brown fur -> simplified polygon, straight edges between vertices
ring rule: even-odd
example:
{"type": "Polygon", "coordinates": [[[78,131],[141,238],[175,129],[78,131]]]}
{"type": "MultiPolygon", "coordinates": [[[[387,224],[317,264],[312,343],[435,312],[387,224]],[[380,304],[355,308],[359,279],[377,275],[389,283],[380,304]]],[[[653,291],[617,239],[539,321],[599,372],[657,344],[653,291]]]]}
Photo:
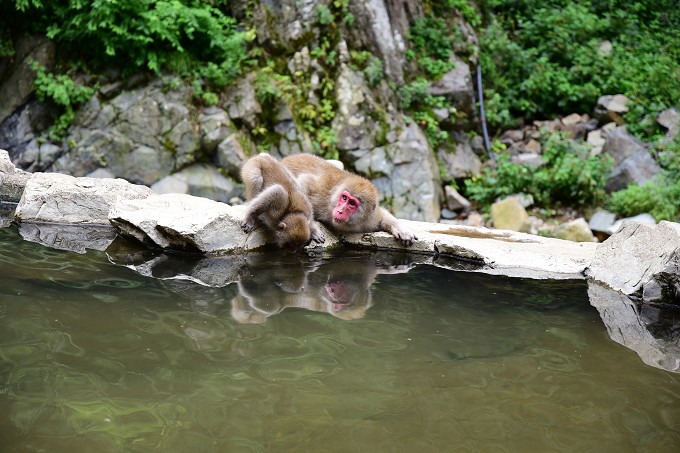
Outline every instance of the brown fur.
{"type": "Polygon", "coordinates": [[[296,249],[301,246],[307,245],[310,241],[323,242],[324,237],[313,220],[312,206],[299,185],[287,169],[272,157],[266,154],[261,154],[246,161],[241,170],[241,176],[245,186],[246,199],[249,203],[246,216],[241,226],[244,232],[250,233],[258,221],[274,234],[277,245],[282,248],[296,249]]]}
{"type": "Polygon", "coordinates": [[[343,170],[319,157],[308,154],[298,154],[284,158],[281,163],[293,174],[307,195],[312,205],[315,218],[337,233],[350,233],[384,231],[393,235],[405,245],[411,245],[416,238],[414,234],[400,227],[396,218],[386,210],[378,205],[378,192],[374,185],[368,180],[362,177],[343,170]],[[345,190],[361,201],[360,206],[347,222],[343,223],[333,222],[333,211],[341,194],[345,190]]]}

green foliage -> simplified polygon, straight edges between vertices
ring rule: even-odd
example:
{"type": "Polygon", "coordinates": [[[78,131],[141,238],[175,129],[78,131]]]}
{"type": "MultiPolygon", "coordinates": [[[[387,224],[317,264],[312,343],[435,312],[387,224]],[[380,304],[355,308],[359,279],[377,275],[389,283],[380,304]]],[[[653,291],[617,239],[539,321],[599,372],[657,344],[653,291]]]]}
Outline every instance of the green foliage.
{"type": "Polygon", "coordinates": [[[429,76],[435,78],[439,78],[455,66],[450,60],[453,50],[452,35],[447,24],[443,19],[432,16],[425,16],[417,19],[410,30],[409,35],[413,50],[406,54],[411,59],[416,61],[421,69],[429,76]]]}
{"type": "Polygon", "coordinates": [[[680,213],[678,206],[680,206],[680,180],[670,181],[663,178],[659,181],[649,182],[642,186],[634,184],[630,185],[625,189],[613,193],[608,205],[609,209],[622,216],[632,216],[643,213],[649,213],[658,221],[664,220],[673,221],[677,221],[680,213]]]}
{"type": "Polygon", "coordinates": [[[46,72],[45,68],[33,63],[32,66],[36,73],[36,79],[34,83],[36,96],[43,101],[47,99],[51,100],[63,109],[63,113],[58,117],[48,132],[51,137],[56,140],[62,138],[75,117],[74,108],[90,99],[95,91],[92,88],[78,84],[65,74],[58,75],[46,72]]]}
{"type": "Polygon", "coordinates": [[[384,70],[382,61],[377,57],[374,56],[371,52],[365,51],[350,51],[351,62],[353,70],[361,70],[364,74],[370,87],[377,87],[384,77],[384,70]]]}
{"type": "Polygon", "coordinates": [[[432,148],[436,149],[443,142],[449,137],[448,132],[441,130],[438,121],[430,111],[416,111],[413,116],[415,120],[425,132],[427,138],[432,148]]]}
{"type": "Polygon", "coordinates": [[[488,120],[494,126],[509,126],[512,118],[543,118],[574,111],[591,112],[598,97],[605,94],[623,93],[630,98],[634,107],[626,118],[633,132],[645,139],[654,138],[660,131],[652,119],[663,106],[677,106],[680,102],[680,10],[672,0],[657,0],[649,1],[595,0],[578,2],[571,0],[527,0],[520,2],[512,0],[488,0],[482,4],[492,13],[490,23],[480,32],[481,54],[480,62],[484,73],[488,120]],[[608,39],[612,44],[611,55],[601,54],[600,43],[608,39]]]}
{"type": "Polygon", "coordinates": [[[429,96],[429,83],[427,79],[423,78],[419,78],[408,84],[402,86],[398,89],[397,94],[400,108],[405,110],[409,108],[419,100],[422,100],[429,96]]]}
{"type": "Polygon", "coordinates": [[[534,169],[511,162],[508,154],[501,154],[497,157],[495,168],[485,167],[480,175],[465,180],[465,193],[470,199],[482,204],[489,204],[500,198],[519,192],[532,194],[537,205],[542,206],[562,205],[573,206],[585,206],[597,203],[605,198],[604,186],[610,162],[602,157],[587,157],[588,150],[572,141],[566,140],[555,134],[546,141],[543,154],[546,164],[534,169]]]}
{"type": "Polygon", "coordinates": [[[375,57],[371,57],[363,72],[370,87],[376,87],[383,80],[384,76],[384,71],[382,62],[379,58],[375,57]]]}
{"type": "MultiPolygon", "coordinates": [[[[327,158],[337,158],[338,154],[337,145],[338,141],[330,124],[335,116],[336,106],[330,95],[334,92],[334,82],[332,78],[326,77],[320,81],[318,90],[321,97],[318,102],[310,103],[306,97],[310,88],[309,83],[302,82],[294,83],[290,76],[282,74],[277,70],[275,63],[271,62],[265,67],[260,69],[256,74],[254,82],[257,99],[263,107],[264,112],[260,120],[266,124],[272,125],[275,121],[275,114],[279,101],[287,104],[303,128],[312,136],[314,149],[317,153],[327,158]]],[[[260,127],[252,131],[256,135],[265,136],[272,127],[260,127]]]]}
{"type": "Polygon", "coordinates": [[[19,32],[30,23],[30,29],[35,32],[41,32],[58,43],[60,48],[85,61],[92,67],[115,65],[131,71],[147,69],[156,73],[174,66],[193,68],[190,75],[208,78],[208,82],[222,87],[240,74],[241,66],[246,59],[245,44],[254,37],[254,31],[237,31],[235,20],[222,12],[218,7],[222,2],[207,2],[199,0],[117,0],[113,1],[85,0],[62,2],[43,2],[35,0],[16,0],[16,10],[7,11],[6,6],[0,10],[10,16],[0,20],[0,24],[19,32]],[[190,65],[185,61],[179,65],[174,61],[183,59],[189,55],[190,65]]]}
{"type": "Polygon", "coordinates": [[[327,25],[335,21],[335,18],[330,9],[327,6],[323,5],[317,7],[317,14],[318,20],[320,25],[327,25]]]}
{"type": "Polygon", "coordinates": [[[444,11],[452,9],[458,10],[463,16],[465,20],[474,26],[478,26],[481,22],[481,17],[473,5],[467,0],[444,0],[443,5],[444,11]]]}

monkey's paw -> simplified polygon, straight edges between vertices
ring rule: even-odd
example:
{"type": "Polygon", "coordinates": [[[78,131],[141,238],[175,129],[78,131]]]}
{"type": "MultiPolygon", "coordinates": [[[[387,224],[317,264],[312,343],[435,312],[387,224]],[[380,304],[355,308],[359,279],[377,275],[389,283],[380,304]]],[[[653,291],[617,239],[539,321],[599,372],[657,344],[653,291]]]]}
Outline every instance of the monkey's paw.
{"type": "Polygon", "coordinates": [[[313,233],[311,236],[311,240],[319,244],[323,244],[325,241],[325,235],[319,231],[320,232],[313,233]]]}
{"type": "Polygon", "coordinates": [[[253,231],[255,223],[255,220],[251,218],[247,218],[242,222],[240,226],[243,232],[245,233],[249,233],[253,231]]]}
{"type": "Polygon", "coordinates": [[[417,241],[417,236],[413,233],[409,231],[395,229],[393,232],[393,236],[400,241],[403,246],[411,246],[416,239],[417,241]]]}

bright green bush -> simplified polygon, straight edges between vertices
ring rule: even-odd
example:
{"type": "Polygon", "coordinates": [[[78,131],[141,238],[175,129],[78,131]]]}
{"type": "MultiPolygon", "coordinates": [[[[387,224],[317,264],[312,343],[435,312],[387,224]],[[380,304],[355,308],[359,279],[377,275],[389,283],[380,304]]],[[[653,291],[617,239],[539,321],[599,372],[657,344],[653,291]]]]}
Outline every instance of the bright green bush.
{"type": "Polygon", "coordinates": [[[481,55],[480,61],[483,69],[489,122],[496,127],[508,126],[508,120],[523,118],[527,120],[550,117],[571,112],[591,112],[600,95],[622,93],[631,99],[633,108],[627,119],[632,132],[645,139],[654,138],[661,131],[652,119],[664,108],[680,105],[680,10],[675,0],[594,0],[578,2],[571,0],[488,0],[481,4],[486,8],[487,26],[480,31],[481,55]],[[601,55],[599,45],[605,39],[613,43],[611,55],[601,55]]]}
{"type": "Polygon", "coordinates": [[[412,49],[407,54],[408,58],[416,61],[420,68],[429,76],[433,78],[439,78],[454,67],[453,63],[450,60],[453,50],[452,34],[446,23],[442,18],[431,16],[417,18],[408,35],[412,45],[412,49]]]}
{"type": "Polygon", "coordinates": [[[610,163],[605,157],[587,157],[588,149],[570,140],[566,140],[555,134],[545,142],[543,155],[546,164],[535,169],[511,162],[508,154],[498,154],[495,167],[486,166],[479,175],[464,181],[465,195],[472,200],[482,205],[488,205],[499,199],[515,193],[525,193],[533,195],[535,203],[539,206],[547,207],[558,205],[577,207],[595,204],[605,199],[604,187],[610,163]]]}
{"type": "Polygon", "coordinates": [[[90,0],[43,2],[36,0],[15,0],[15,2],[4,2],[0,9],[0,27],[16,32],[30,31],[44,34],[58,43],[60,51],[95,68],[113,65],[132,71],[147,69],[157,73],[174,66],[181,66],[214,84],[220,86],[227,84],[240,74],[242,64],[246,59],[245,43],[253,37],[253,32],[236,31],[236,21],[222,12],[223,1],[206,2],[199,0],[120,0],[112,1],[90,0]],[[188,56],[190,62],[179,65],[173,64],[177,60],[183,60],[188,56]]]}
{"type": "Polygon", "coordinates": [[[35,89],[36,95],[42,101],[49,99],[62,108],[62,112],[51,127],[48,133],[53,139],[58,139],[62,138],[75,116],[74,107],[84,103],[90,99],[95,91],[92,88],[78,84],[66,74],[58,75],[46,72],[45,68],[34,64],[33,66],[36,71],[35,89]]]}
{"type": "Polygon", "coordinates": [[[679,216],[680,196],[680,181],[668,181],[663,178],[660,181],[650,182],[642,186],[634,184],[628,186],[626,189],[613,193],[608,205],[609,209],[623,217],[632,216],[643,213],[649,213],[658,221],[664,220],[673,221],[677,221],[679,216]]]}

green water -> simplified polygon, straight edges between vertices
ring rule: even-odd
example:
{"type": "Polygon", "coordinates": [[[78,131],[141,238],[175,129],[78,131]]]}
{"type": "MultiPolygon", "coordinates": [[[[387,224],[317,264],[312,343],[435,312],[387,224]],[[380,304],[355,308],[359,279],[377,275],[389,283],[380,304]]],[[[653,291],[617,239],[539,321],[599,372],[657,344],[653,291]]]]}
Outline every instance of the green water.
{"type": "MultiPolygon", "coordinates": [[[[21,240],[15,228],[0,229],[0,451],[95,452],[139,451],[198,452],[672,452],[680,446],[680,375],[645,365],[635,353],[611,340],[596,310],[589,305],[586,284],[581,281],[551,282],[528,281],[355,256],[297,260],[275,256],[255,259],[237,271],[239,282],[215,288],[184,280],[145,277],[102,252],[72,253],[21,240]]],[[[194,258],[169,257],[152,274],[170,275],[194,258]]]]}

